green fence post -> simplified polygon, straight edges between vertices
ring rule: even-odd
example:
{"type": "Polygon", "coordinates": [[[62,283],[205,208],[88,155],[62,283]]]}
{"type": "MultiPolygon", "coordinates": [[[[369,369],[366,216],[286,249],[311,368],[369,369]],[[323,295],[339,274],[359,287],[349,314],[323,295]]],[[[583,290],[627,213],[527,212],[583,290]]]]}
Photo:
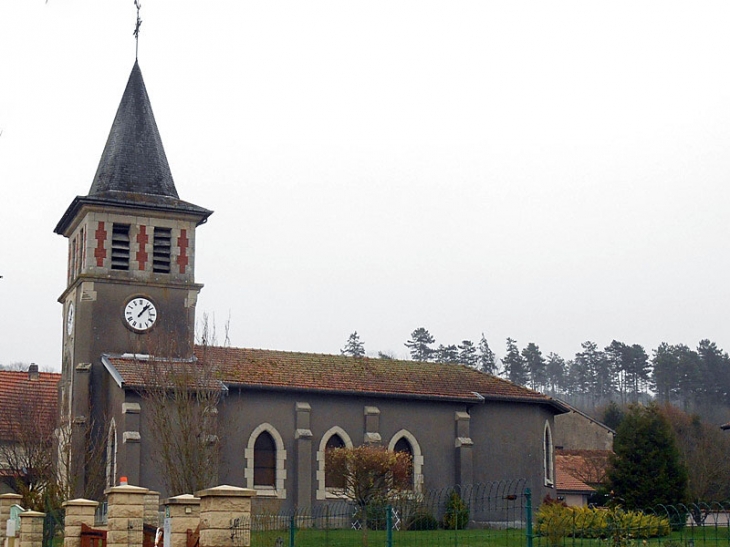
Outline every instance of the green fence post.
{"type": "Polygon", "coordinates": [[[289,542],[289,547],[295,547],[295,533],[296,519],[295,515],[292,515],[290,519],[289,542]]]}
{"type": "Polygon", "coordinates": [[[392,509],[392,505],[387,505],[386,510],[386,520],[387,538],[386,547],[393,547],[393,528],[392,509]]]}
{"type": "Polygon", "coordinates": [[[525,488],[526,506],[526,531],[527,547],[533,547],[533,531],[532,498],[531,488],[525,488]]]}

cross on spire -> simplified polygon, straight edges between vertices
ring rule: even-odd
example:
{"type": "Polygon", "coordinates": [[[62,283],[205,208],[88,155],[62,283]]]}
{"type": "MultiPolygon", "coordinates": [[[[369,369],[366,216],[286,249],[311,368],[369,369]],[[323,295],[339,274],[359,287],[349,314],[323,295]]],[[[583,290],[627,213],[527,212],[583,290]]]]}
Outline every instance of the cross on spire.
{"type": "Polygon", "coordinates": [[[141,6],[140,0],[134,0],[134,4],[137,10],[137,15],[135,29],[133,33],[136,42],[135,49],[135,59],[137,59],[138,55],[139,34],[142,21],[139,14],[141,6]]]}

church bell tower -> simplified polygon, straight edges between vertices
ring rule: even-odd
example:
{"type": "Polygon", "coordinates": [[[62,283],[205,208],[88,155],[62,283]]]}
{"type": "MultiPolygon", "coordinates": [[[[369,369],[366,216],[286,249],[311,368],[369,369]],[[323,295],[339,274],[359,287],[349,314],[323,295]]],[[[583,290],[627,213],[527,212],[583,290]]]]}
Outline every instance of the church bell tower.
{"type": "MultiPolygon", "coordinates": [[[[195,309],[198,294],[202,287],[194,280],[195,231],[213,212],[181,200],[176,190],[139,66],[135,61],[88,195],[75,197],[54,230],[69,239],[67,287],[58,299],[63,307],[63,351],[60,395],[61,421],[71,439],[71,450],[83,450],[82,429],[89,426],[91,414],[105,408],[107,402],[102,400],[102,355],[145,354],[168,358],[193,358],[195,309]]],[[[83,469],[74,469],[71,474],[83,473],[83,469]]]]}

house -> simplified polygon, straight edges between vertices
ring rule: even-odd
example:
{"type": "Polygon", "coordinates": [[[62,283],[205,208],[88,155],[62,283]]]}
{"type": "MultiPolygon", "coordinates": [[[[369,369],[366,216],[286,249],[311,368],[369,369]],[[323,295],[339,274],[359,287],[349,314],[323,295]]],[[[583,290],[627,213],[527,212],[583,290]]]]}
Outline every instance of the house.
{"type": "Polygon", "coordinates": [[[590,497],[595,493],[595,489],[573,476],[566,468],[562,459],[558,453],[555,464],[556,468],[556,485],[557,499],[569,506],[583,506],[588,505],[590,497]]]}
{"type": "Polygon", "coordinates": [[[17,492],[18,481],[28,480],[28,470],[51,466],[54,456],[54,431],[57,420],[57,392],[60,373],[39,372],[37,365],[31,364],[28,371],[0,370],[0,493],[17,492]]]}
{"type": "Polygon", "coordinates": [[[78,477],[76,495],[87,495],[92,479],[82,457],[91,445],[103,446],[106,487],[125,475],[130,483],[160,491],[163,496],[181,494],[164,481],[159,462],[164,431],[154,427],[152,393],[172,389],[173,378],[187,377],[185,388],[214,395],[205,406],[205,420],[216,425],[215,434],[205,435],[203,441],[218,448],[220,457],[200,465],[214,467],[216,482],[256,489],[258,497],[276,501],[282,507],[306,507],[340,497],[328,484],[324,455],[328,447],[373,444],[411,453],[414,491],[516,478],[524,479],[539,500],[555,487],[554,444],[555,416],[568,411],[568,407],[552,398],[464,366],[236,348],[196,346],[194,342],[195,307],[202,285],[195,280],[196,229],[207,221],[212,211],[179,199],[139,66],[135,62],[88,194],[74,198],[54,230],[69,240],[67,287],[58,300],[63,306],[63,354],[60,415],[62,433],[71,438],[71,475],[78,477]]]}
{"type": "Polygon", "coordinates": [[[615,431],[587,414],[564,402],[562,403],[568,407],[569,411],[556,417],[555,446],[568,450],[577,449],[600,450],[612,451],[615,431]]]}
{"type": "Polygon", "coordinates": [[[604,483],[610,456],[613,451],[614,430],[574,407],[565,403],[570,411],[555,417],[556,474],[556,490],[558,498],[570,505],[586,505],[599,487],[604,483]]]}

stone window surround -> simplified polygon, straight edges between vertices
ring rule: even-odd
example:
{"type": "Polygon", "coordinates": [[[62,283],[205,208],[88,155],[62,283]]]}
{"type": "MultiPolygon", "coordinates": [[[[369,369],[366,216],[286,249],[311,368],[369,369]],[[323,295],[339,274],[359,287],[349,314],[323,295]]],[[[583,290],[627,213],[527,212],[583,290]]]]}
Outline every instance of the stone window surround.
{"type": "Polygon", "coordinates": [[[543,439],[543,460],[544,482],[545,486],[554,487],[554,450],[553,439],[549,422],[546,420],[544,428],[543,439]]]}
{"type": "Polygon", "coordinates": [[[334,426],[324,433],[319,444],[319,447],[316,453],[317,469],[316,473],[317,485],[316,500],[333,499],[345,499],[344,494],[336,492],[336,489],[326,488],[325,483],[325,452],[327,443],[332,436],[337,435],[341,438],[344,443],[346,448],[351,448],[354,446],[350,437],[340,426],[334,426]]]}
{"type": "Polygon", "coordinates": [[[424,480],[423,473],[424,457],[419,444],[414,435],[405,429],[402,429],[394,434],[388,445],[388,450],[394,450],[395,445],[401,438],[405,438],[409,443],[411,447],[413,456],[413,491],[419,494],[422,490],[424,480]]]}
{"type": "Polygon", "coordinates": [[[117,467],[117,458],[118,444],[116,423],[114,418],[112,418],[110,424],[107,437],[106,456],[106,487],[108,488],[116,485],[117,467]]]}
{"type": "Polygon", "coordinates": [[[275,497],[281,499],[286,499],[286,491],[284,486],[286,477],[286,462],[287,456],[282,437],[273,425],[267,423],[263,423],[256,427],[249,437],[248,444],[244,451],[245,466],[244,471],[244,478],[246,482],[247,488],[254,489],[258,497],[275,497]],[[254,446],[257,438],[264,431],[270,434],[274,440],[276,448],[276,470],[275,487],[258,485],[254,485],[254,446]]]}

